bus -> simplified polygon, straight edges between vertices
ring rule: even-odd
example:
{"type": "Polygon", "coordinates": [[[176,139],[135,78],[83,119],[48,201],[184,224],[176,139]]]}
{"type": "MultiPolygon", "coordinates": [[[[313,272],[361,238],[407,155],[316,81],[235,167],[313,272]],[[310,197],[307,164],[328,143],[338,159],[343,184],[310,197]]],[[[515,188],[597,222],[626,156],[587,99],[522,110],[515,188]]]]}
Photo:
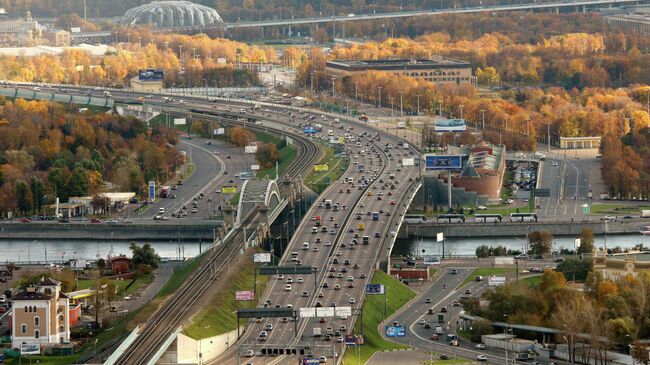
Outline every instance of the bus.
{"type": "Polygon", "coordinates": [[[423,215],[414,215],[408,214],[410,215],[405,215],[404,220],[404,222],[411,224],[423,223],[426,222],[427,218],[423,215]]]}
{"type": "Polygon", "coordinates": [[[510,221],[513,222],[536,222],[538,221],[538,217],[536,213],[511,213],[510,216],[510,221]]]}
{"type": "Polygon", "coordinates": [[[465,216],[462,214],[441,214],[443,215],[438,215],[436,218],[438,223],[464,223],[465,221],[465,216]]]}
{"type": "Polygon", "coordinates": [[[476,214],[475,217],[475,222],[485,223],[490,222],[501,222],[503,218],[504,217],[500,214],[476,214]]]}

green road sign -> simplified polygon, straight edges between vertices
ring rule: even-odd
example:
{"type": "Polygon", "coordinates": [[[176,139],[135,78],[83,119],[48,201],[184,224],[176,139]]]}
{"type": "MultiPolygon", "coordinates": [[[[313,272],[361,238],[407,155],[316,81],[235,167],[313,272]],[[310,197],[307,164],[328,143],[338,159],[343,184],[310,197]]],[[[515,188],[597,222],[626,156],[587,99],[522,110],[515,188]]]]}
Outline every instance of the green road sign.
{"type": "Polygon", "coordinates": [[[262,275],[290,274],[310,274],[314,272],[315,268],[310,267],[306,266],[267,266],[259,268],[259,274],[262,275]]]}
{"type": "Polygon", "coordinates": [[[295,317],[295,311],[291,309],[281,308],[259,308],[255,309],[241,309],[237,311],[238,318],[252,318],[285,317],[295,317]]]}

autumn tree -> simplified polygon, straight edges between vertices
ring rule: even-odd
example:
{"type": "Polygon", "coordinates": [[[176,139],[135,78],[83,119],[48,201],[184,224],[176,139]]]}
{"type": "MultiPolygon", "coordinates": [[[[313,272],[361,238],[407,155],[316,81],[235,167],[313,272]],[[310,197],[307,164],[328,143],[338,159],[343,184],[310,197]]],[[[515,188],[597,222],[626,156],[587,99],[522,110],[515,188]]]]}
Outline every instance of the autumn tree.
{"type": "Polygon", "coordinates": [[[279,152],[275,144],[271,143],[265,143],[267,144],[262,144],[258,146],[256,153],[256,157],[257,161],[261,164],[263,168],[273,167],[279,159],[279,152]]]}
{"type": "Polygon", "coordinates": [[[552,249],[553,241],[553,237],[551,231],[534,231],[528,234],[528,239],[530,246],[530,250],[531,254],[536,255],[547,255],[551,253],[552,249]]]}
{"type": "Polygon", "coordinates": [[[581,231],[580,238],[580,245],[577,250],[578,255],[583,253],[590,254],[594,251],[594,243],[593,230],[588,227],[583,227],[581,231]]]}

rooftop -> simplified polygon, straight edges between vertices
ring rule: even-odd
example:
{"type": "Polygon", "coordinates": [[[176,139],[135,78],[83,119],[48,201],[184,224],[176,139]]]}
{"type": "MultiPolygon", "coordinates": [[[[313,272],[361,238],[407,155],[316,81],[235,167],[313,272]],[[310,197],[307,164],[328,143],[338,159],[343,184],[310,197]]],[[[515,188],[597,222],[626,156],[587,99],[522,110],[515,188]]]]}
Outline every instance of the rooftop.
{"type": "Polygon", "coordinates": [[[474,177],[478,177],[484,175],[494,174],[499,169],[499,165],[503,151],[503,147],[501,146],[488,144],[480,144],[472,146],[449,146],[448,149],[450,154],[461,155],[465,156],[463,166],[465,166],[464,170],[462,173],[463,176],[474,177]]]}
{"type": "Polygon", "coordinates": [[[327,67],[348,70],[384,70],[407,69],[420,69],[439,68],[462,67],[470,67],[470,62],[444,58],[439,56],[431,59],[394,59],[372,60],[343,60],[327,61],[327,67]]]}

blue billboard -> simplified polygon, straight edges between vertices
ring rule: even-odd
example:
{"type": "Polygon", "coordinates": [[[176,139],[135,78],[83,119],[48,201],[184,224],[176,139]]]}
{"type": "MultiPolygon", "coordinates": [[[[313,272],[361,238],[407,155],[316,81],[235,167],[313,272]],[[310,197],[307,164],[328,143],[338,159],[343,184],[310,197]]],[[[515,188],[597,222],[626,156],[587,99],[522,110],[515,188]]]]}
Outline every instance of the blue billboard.
{"type": "Polygon", "coordinates": [[[367,284],[366,287],[366,291],[365,289],[366,294],[384,294],[385,292],[385,290],[384,285],[380,284],[367,284]]]}
{"type": "Polygon", "coordinates": [[[144,70],[139,70],[139,72],[138,76],[139,80],[148,80],[146,81],[155,80],[163,80],[164,78],[164,71],[159,69],[142,69],[144,70]]]}
{"type": "Polygon", "coordinates": [[[467,128],[465,119],[436,119],[434,122],[434,132],[463,132],[467,130],[467,128]]]}
{"type": "Polygon", "coordinates": [[[425,155],[425,170],[458,170],[462,169],[462,156],[458,155],[425,155]]]}
{"type": "Polygon", "coordinates": [[[155,200],[156,194],[156,182],[154,181],[149,181],[148,190],[148,200],[149,202],[153,202],[155,200]]]}
{"type": "Polygon", "coordinates": [[[386,326],[385,329],[385,333],[386,337],[403,337],[406,335],[405,326],[386,326]]]}

